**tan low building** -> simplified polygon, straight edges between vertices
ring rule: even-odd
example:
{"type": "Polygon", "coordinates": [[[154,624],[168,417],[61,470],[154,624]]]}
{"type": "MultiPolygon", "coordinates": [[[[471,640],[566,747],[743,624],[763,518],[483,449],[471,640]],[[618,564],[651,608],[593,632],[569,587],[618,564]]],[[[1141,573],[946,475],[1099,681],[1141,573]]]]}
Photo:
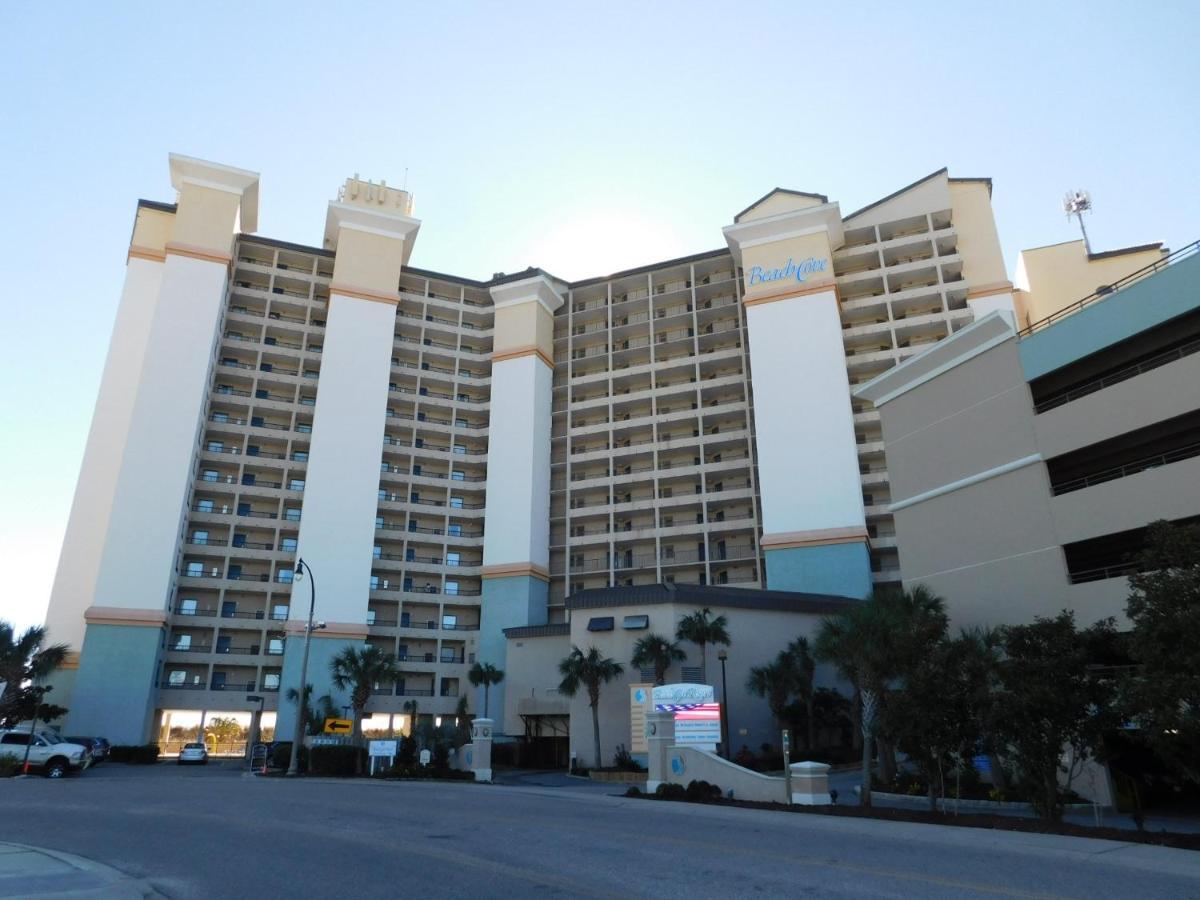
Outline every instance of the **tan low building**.
{"type": "MultiPolygon", "coordinates": [[[[560,693],[558,664],[576,646],[585,652],[592,646],[624,667],[623,675],[601,688],[599,711],[602,765],[610,765],[619,746],[640,753],[640,737],[631,718],[631,689],[654,684],[653,669],[641,670],[630,664],[637,640],[652,633],[674,639],[679,620],[703,608],[726,618],[731,644],[726,648],[708,646],[703,661],[696,644],[678,643],[688,658],[668,668],[666,682],[707,683],[714,687],[717,701],[726,704],[731,749],[735,754],[743,745],[757,753],[765,742],[778,748],[781,736],[764,699],[747,692],[746,683],[752,667],[768,663],[796,637],[812,640],[823,619],[859,601],[839,596],[676,583],[585,590],[567,598],[568,621],[560,624],[506,629],[508,648],[503,730],[507,735],[525,735],[527,749],[546,764],[565,764],[572,756],[581,767],[594,765],[592,718],[586,690],[569,699],[560,693]],[[728,654],[723,673],[718,653],[723,648],[728,654]]],[[[837,678],[831,669],[818,665],[816,684],[833,687],[837,678]]]]}

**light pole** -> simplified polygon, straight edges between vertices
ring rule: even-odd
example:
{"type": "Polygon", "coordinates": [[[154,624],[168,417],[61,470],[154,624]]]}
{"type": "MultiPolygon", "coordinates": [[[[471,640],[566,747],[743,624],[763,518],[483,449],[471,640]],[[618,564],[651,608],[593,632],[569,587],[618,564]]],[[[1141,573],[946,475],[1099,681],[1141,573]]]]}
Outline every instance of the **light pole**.
{"type": "Polygon", "coordinates": [[[721,664],[722,680],[721,730],[726,761],[731,758],[729,738],[728,700],[726,674],[726,663],[728,656],[727,650],[723,648],[717,653],[721,664]]]}
{"type": "Polygon", "coordinates": [[[315,607],[315,578],[310,566],[302,558],[297,560],[294,580],[301,580],[307,572],[310,586],[310,608],[305,627],[305,638],[298,692],[298,708],[293,742],[287,776],[298,776],[299,750],[303,740],[305,720],[307,712],[305,693],[307,682],[307,670],[312,633],[318,626],[314,625],[313,619],[315,607]]]}
{"type": "Polygon", "coordinates": [[[253,748],[258,743],[261,726],[261,720],[265,703],[265,697],[257,695],[247,695],[246,700],[251,703],[256,702],[259,704],[259,710],[252,714],[252,725],[248,736],[247,747],[247,757],[253,767],[253,748]]]}

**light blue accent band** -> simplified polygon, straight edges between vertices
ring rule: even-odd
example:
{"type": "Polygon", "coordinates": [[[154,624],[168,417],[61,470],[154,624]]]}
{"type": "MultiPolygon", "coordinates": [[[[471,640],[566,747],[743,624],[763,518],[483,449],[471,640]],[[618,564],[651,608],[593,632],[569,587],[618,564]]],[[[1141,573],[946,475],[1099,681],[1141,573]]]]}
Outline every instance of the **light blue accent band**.
{"type": "MultiPolygon", "coordinates": [[[[147,743],[156,702],[159,652],[163,644],[164,628],[156,627],[88,623],[70,701],[66,733],[106,737],[114,746],[147,743]]],[[[67,705],[51,695],[51,702],[67,705]]]]}
{"type": "MultiPolygon", "coordinates": [[[[349,702],[347,694],[333,688],[330,661],[347,646],[362,647],[363,640],[339,640],[332,638],[314,637],[311,642],[306,679],[313,687],[310,705],[320,710],[319,698],[328,693],[340,715],[342,706],[349,702]]],[[[299,688],[304,646],[304,635],[289,635],[286,639],[282,669],[275,736],[277,741],[293,741],[297,707],[296,703],[287,699],[288,688],[299,688]]]]}
{"type": "Polygon", "coordinates": [[[768,589],[835,595],[862,599],[869,595],[873,588],[868,547],[864,542],[853,542],[806,547],[765,549],[767,584],[768,589]]]}
{"type": "MultiPolygon", "coordinates": [[[[522,626],[547,624],[549,583],[528,575],[484,579],[482,590],[481,620],[478,658],[480,662],[489,662],[501,670],[505,670],[507,642],[502,629],[522,626]]],[[[496,732],[503,732],[504,721],[505,681],[490,688],[488,712],[497,724],[496,732]]],[[[475,715],[483,716],[484,693],[481,687],[476,693],[475,715]]]]}

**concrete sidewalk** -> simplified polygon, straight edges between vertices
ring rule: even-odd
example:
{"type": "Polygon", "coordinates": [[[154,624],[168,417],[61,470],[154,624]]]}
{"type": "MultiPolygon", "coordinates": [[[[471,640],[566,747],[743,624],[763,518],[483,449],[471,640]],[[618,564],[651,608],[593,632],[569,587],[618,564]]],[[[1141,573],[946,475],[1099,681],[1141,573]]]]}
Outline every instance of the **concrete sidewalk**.
{"type": "Polygon", "coordinates": [[[12,843],[0,843],[0,897],[57,898],[111,898],[118,900],[129,898],[158,898],[162,896],[147,884],[112,868],[81,857],[47,849],[12,843]]]}

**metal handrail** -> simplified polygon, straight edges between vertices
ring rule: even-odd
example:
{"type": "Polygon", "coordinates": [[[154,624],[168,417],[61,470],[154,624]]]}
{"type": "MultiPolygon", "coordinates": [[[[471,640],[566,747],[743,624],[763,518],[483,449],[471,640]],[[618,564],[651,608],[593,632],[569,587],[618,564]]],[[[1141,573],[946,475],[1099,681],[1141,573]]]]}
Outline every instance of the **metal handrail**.
{"type": "Polygon", "coordinates": [[[1200,351],[1200,340],[1193,341],[1129,367],[1120,370],[1059,394],[1035,404],[1035,413],[1040,414],[1090,394],[1190,355],[1200,351]]]}
{"type": "Polygon", "coordinates": [[[1144,267],[1135,271],[1108,285],[1102,286],[1086,297],[1069,305],[1030,325],[1018,332],[1019,336],[1024,337],[1044,328],[1100,299],[1107,297],[1150,275],[1154,274],[1188,256],[1200,251],[1200,241],[1196,241],[1144,267]]]}
{"type": "Polygon", "coordinates": [[[1138,572],[1138,566],[1133,563],[1122,563],[1115,565],[1069,573],[1069,580],[1071,584],[1076,584],[1108,579],[1115,577],[1127,576],[1138,572]]]}
{"type": "Polygon", "coordinates": [[[1098,473],[1052,484],[1052,493],[1056,496],[1095,485],[1137,474],[1144,471],[1164,465],[1200,456],[1200,441],[1169,452],[1146,457],[1124,465],[1108,469],[1098,473]]]}

